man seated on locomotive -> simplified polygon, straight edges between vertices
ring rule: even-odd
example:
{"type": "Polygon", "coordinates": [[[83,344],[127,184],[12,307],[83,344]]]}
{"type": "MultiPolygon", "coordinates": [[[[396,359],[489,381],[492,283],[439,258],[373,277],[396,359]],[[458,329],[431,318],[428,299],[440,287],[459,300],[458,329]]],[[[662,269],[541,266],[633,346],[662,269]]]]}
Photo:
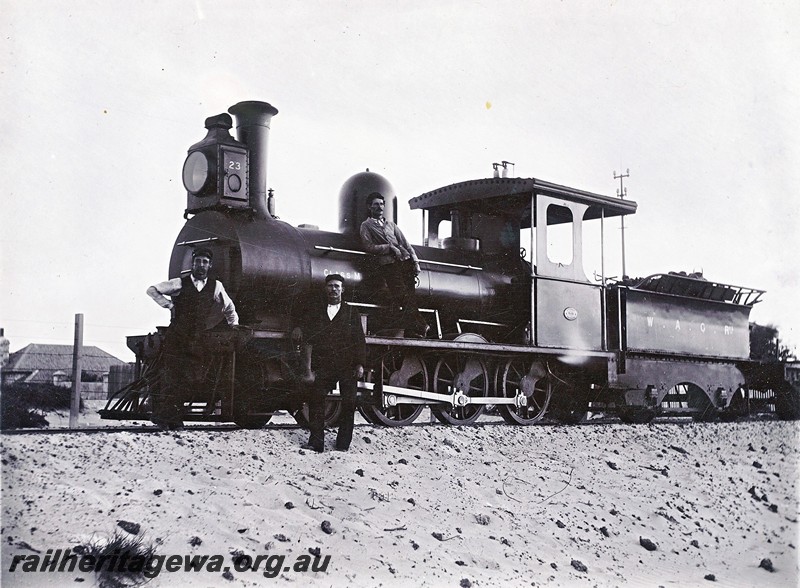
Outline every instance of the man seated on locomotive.
{"type": "Polygon", "coordinates": [[[164,371],[159,392],[153,395],[152,421],[163,429],[177,430],[182,427],[183,403],[190,398],[191,390],[204,380],[208,366],[208,350],[204,348],[203,331],[213,328],[224,319],[229,326],[238,326],[238,316],[233,302],[220,281],[207,278],[212,265],[213,255],[211,249],[200,247],[192,252],[192,267],[190,275],[161,282],[149,287],[146,292],[158,305],[171,311],[171,322],[163,345],[164,371]]]}
{"type": "Polygon", "coordinates": [[[341,395],[341,413],[335,448],[346,452],[352,440],[357,389],[357,380],[363,377],[366,357],[366,344],[359,313],[355,307],[343,302],[344,278],[338,274],[331,274],[325,277],[326,301],[314,300],[306,313],[292,332],[292,338],[296,345],[303,339],[306,348],[310,347],[310,361],[313,374],[307,381],[309,392],[308,396],[310,439],[301,447],[322,453],[324,449],[325,403],[327,395],[338,382],[341,395]]]}
{"type": "Polygon", "coordinates": [[[385,284],[395,327],[404,328],[407,336],[423,338],[427,334],[429,327],[419,311],[415,301],[415,281],[420,272],[419,262],[414,249],[396,224],[384,218],[385,198],[378,192],[372,192],[367,199],[369,217],[360,225],[360,237],[365,250],[371,254],[373,266],[369,271],[379,287],[385,284]],[[402,314],[398,311],[402,306],[402,314]]]}

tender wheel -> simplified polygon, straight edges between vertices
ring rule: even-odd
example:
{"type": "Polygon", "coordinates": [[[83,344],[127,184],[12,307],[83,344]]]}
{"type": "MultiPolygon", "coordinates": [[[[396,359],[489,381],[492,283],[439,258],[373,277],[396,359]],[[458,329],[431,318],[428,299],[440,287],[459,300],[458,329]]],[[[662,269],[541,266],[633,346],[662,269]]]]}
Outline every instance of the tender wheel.
{"type": "Polygon", "coordinates": [[[775,392],[775,411],[778,418],[785,420],[796,420],[800,419],[800,388],[791,385],[787,382],[783,382],[777,388],[775,392]]]}
{"type": "Polygon", "coordinates": [[[565,382],[560,382],[554,391],[554,395],[550,405],[551,407],[547,415],[564,424],[575,425],[585,421],[588,415],[588,405],[587,396],[582,386],[572,385],[565,382]]]}
{"type": "MultiPolygon", "coordinates": [[[[429,384],[428,373],[422,360],[415,354],[406,355],[399,351],[394,351],[381,360],[381,380],[383,384],[419,390],[427,390],[429,384]]],[[[420,415],[424,408],[425,404],[398,404],[384,408],[382,405],[366,404],[361,406],[362,413],[367,420],[373,424],[389,426],[400,426],[410,424],[420,415]]]]}
{"type": "MultiPolygon", "coordinates": [[[[341,406],[339,397],[329,394],[326,399],[325,408],[325,428],[336,426],[341,414],[341,406]]],[[[303,404],[302,409],[296,411],[292,414],[296,421],[302,428],[309,428],[309,409],[307,404],[303,404]]]]}
{"type": "Polygon", "coordinates": [[[588,411],[580,408],[574,409],[563,408],[553,412],[552,416],[557,420],[563,424],[572,425],[576,425],[581,423],[588,417],[588,411]]]}
{"type": "Polygon", "coordinates": [[[640,407],[632,407],[623,410],[619,415],[620,420],[624,423],[629,424],[646,424],[652,421],[655,417],[655,412],[649,409],[640,407]]]}
{"type": "Polygon", "coordinates": [[[715,420],[720,416],[720,412],[708,396],[700,386],[691,382],[681,382],[671,387],[661,401],[661,408],[668,413],[670,408],[691,409],[691,418],[697,422],[710,422],[715,420]]]}
{"type": "Polygon", "coordinates": [[[552,384],[541,364],[520,358],[511,358],[503,368],[500,390],[503,397],[514,398],[519,392],[525,399],[527,404],[523,406],[509,405],[505,404],[497,406],[501,415],[505,421],[511,424],[530,425],[542,419],[550,402],[552,395],[552,384]]]}
{"type": "MultiPolygon", "coordinates": [[[[450,354],[442,358],[437,364],[434,374],[434,392],[441,394],[451,394],[457,390],[461,390],[464,395],[471,397],[486,397],[488,393],[488,376],[486,368],[483,362],[477,358],[460,355],[450,354]]],[[[431,405],[431,411],[437,419],[446,424],[459,425],[473,423],[484,411],[485,405],[478,405],[452,406],[448,404],[431,405]]]]}
{"type": "Polygon", "coordinates": [[[749,413],[748,400],[747,401],[748,391],[744,388],[739,388],[736,391],[728,406],[719,414],[720,420],[724,422],[733,422],[740,418],[747,417],[749,413]]]}
{"type": "Polygon", "coordinates": [[[692,419],[696,422],[701,422],[705,423],[710,422],[714,422],[720,416],[718,410],[710,403],[709,403],[703,407],[696,412],[692,414],[692,419]]]}
{"type": "Polygon", "coordinates": [[[679,386],[684,386],[686,390],[688,398],[688,407],[693,408],[692,419],[697,422],[714,422],[719,416],[719,411],[700,386],[692,383],[684,383],[679,386]]]}

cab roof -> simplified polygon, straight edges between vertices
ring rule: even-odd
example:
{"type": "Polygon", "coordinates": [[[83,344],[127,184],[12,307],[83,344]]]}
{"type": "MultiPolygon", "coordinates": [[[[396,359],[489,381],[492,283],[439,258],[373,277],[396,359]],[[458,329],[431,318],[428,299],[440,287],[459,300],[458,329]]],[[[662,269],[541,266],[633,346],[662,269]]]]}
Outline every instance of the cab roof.
{"type": "MultiPolygon", "coordinates": [[[[615,198],[556,184],[533,178],[485,178],[456,183],[428,192],[409,200],[411,210],[418,209],[431,210],[443,208],[502,215],[514,213],[523,218],[530,218],[531,197],[534,193],[590,205],[585,219],[601,218],[601,209],[606,218],[616,216],[634,214],[638,206],[635,201],[615,198]]],[[[556,224],[573,221],[571,216],[559,217],[558,209],[551,209],[548,213],[548,224],[556,224]]]]}

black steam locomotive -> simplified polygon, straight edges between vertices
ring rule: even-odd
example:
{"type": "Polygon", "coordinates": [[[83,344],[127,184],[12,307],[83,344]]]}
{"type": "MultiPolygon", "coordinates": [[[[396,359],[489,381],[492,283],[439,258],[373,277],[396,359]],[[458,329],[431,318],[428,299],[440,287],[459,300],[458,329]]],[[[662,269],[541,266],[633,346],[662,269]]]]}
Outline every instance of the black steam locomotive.
{"type": "MultiPolygon", "coordinates": [[[[368,346],[367,377],[359,385],[359,409],[371,423],[393,426],[412,423],[427,405],[441,423],[470,424],[490,407],[510,423],[532,424],[546,417],[576,423],[590,411],[618,415],[624,422],[646,422],[658,415],[689,415],[700,420],[737,417],[756,412],[773,412],[784,417],[797,417],[798,403],[780,365],[749,361],[749,313],[763,291],[671,273],[613,282],[603,274],[589,281],[583,269],[584,227],[599,222],[601,260],[604,256],[603,228],[609,218],[636,213],[637,204],[532,178],[506,177],[506,163],[495,165],[495,176],[452,184],[410,199],[410,207],[423,211],[424,245],[416,247],[421,267],[415,297],[430,327],[428,339],[406,338],[402,332],[384,329],[380,317],[384,299],[370,287],[368,259],[358,237],[367,195],[378,190],[386,197],[386,218],[396,219],[397,198],[388,180],[367,170],[347,180],[339,194],[339,232],[326,232],[309,225],[293,226],[275,217],[273,193],[267,190],[267,146],[270,123],[277,110],[265,102],[247,101],[228,109],[235,118],[237,139],[229,133],[235,120],[227,113],[206,119],[207,137],[191,147],[182,172],[188,195],[185,224],[171,252],[169,278],[189,272],[192,248],[202,244],[215,252],[212,276],[223,281],[247,329],[207,331],[208,342],[215,350],[203,386],[185,406],[185,420],[232,421],[243,427],[262,427],[277,410],[289,411],[303,424],[306,418],[299,375],[301,356],[288,337],[294,311],[321,290],[325,276],[335,272],[348,278],[348,300],[360,308],[368,346]],[[570,235],[572,260],[552,262],[550,231],[570,235]]],[[[160,352],[164,328],[153,334],[127,338],[137,358],[137,379],[111,398],[101,415],[111,419],[149,419],[150,394],[160,386],[160,352]]],[[[327,420],[332,424],[338,416],[337,391],[329,396],[327,420]]]]}

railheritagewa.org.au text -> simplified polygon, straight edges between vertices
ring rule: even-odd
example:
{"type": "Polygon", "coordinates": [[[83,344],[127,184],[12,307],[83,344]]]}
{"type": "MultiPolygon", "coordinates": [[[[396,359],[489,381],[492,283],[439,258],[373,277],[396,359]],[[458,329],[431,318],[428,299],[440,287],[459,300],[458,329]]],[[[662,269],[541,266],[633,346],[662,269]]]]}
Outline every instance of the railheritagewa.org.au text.
{"type": "Polygon", "coordinates": [[[147,578],[154,578],[164,573],[194,573],[207,572],[214,573],[237,572],[260,573],[267,578],[273,578],[284,572],[289,573],[326,572],[330,563],[331,556],[305,554],[294,557],[272,554],[248,555],[240,554],[228,556],[218,555],[132,555],[119,552],[98,556],[74,552],[68,549],[50,549],[44,554],[13,554],[8,573],[89,572],[98,572],[126,574],[141,574],[147,578]]]}

